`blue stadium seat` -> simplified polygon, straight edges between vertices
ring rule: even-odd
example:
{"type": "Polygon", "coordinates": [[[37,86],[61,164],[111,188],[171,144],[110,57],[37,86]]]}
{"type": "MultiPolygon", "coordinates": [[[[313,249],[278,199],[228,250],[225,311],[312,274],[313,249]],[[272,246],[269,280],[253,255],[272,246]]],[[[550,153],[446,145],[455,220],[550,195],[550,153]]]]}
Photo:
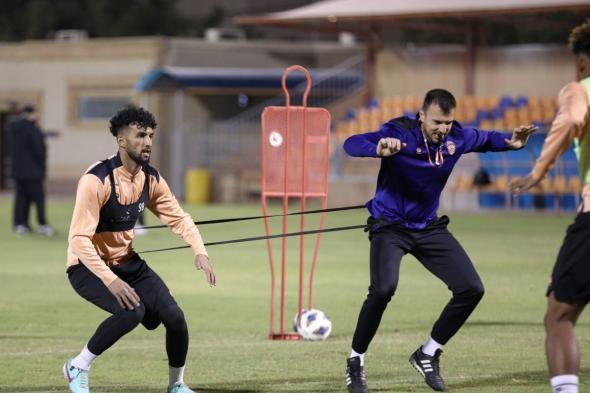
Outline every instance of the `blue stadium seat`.
{"type": "Polygon", "coordinates": [[[479,195],[479,206],[483,208],[492,208],[496,209],[505,207],[506,199],[505,193],[481,191],[479,195]]]}
{"type": "Polygon", "coordinates": [[[518,96],[515,101],[515,103],[516,107],[521,108],[519,107],[524,107],[528,106],[528,98],[525,96],[518,96]]]}
{"type": "Polygon", "coordinates": [[[499,107],[502,108],[506,108],[514,106],[514,103],[512,97],[508,96],[503,96],[500,98],[499,107]]]}
{"type": "Polygon", "coordinates": [[[378,108],[380,106],[379,99],[374,97],[375,98],[371,98],[368,103],[367,106],[368,109],[378,108]]]}
{"type": "Polygon", "coordinates": [[[480,110],[477,111],[475,120],[478,125],[482,120],[491,119],[491,117],[488,111],[480,109],[480,110]]]}
{"type": "Polygon", "coordinates": [[[504,109],[506,108],[500,107],[496,108],[491,111],[491,117],[493,120],[500,119],[504,117],[504,109]]]}

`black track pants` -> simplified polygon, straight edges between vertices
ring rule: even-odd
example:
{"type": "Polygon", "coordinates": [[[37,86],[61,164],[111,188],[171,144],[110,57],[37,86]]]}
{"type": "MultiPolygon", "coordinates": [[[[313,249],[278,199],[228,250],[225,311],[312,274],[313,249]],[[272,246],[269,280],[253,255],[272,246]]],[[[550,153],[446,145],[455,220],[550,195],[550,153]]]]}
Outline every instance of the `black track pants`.
{"type": "Polygon", "coordinates": [[[477,305],[484,293],[483,285],[471,261],[459,243],[447,229],[448,218],[444,216],[423,230],[411,230],[390,225],[374,231],[370,236],[370,283],[368,295],[362,306],[353,338],[352,347],[357,353],[365,353],[377,330],[383,314],[397,287],[401,259],[407,253],[414,255],[423,266],[447,285],[452,294],[452,298],[446,306],[432,328],[431,337],[439,343],[444,345],[449,341],[465,322],[477,305]]]}

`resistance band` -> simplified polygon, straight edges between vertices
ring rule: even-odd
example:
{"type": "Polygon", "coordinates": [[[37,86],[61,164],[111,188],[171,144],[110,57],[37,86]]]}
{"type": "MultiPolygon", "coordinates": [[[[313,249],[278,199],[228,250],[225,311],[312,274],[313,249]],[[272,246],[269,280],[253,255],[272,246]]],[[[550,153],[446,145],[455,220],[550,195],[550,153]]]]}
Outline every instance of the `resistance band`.
{"type": "MultiPolygon", "coordinates": [[[[194,223],[197,225],[202,225],[222,223],[241,221],[252,220],[267,218],[290,216],[297,215],[312,214],[317,213],[350,210],[365,208],[365,205],[354,205],[356,206],[351,206],[332,208],[314,210],[310,210],[301,212],[296,212],[285,214],[279,214],[263,216],[254,216],[234,218],[219,219],[202,221],[195,221],[194,223]]],[[[144,229],[167,228],[167,226],[165,225],[156,225],[152,226],[145,226],[144,229]]]]}
{"type": "MultiPolygon", "coordinates": [[[[209,246],[234,243],[247,242],[252,241],[295,236],[328,232],[332,232],[356,229],[367,228],[366,224],[361,225],[347,226],[340,227],[326,228],[319,230],[313,230],[280,234],[265,236],[260,236],[236,239],[206,243],[203,245],[209,246]]],[[[158,249],[137,252],[140,254],[151,253],[155,252],[175,250],[187,248],[191,247],[187,245],[180,246],[158,249]]],[[[298,214],[304,214],[308,212],[298,214]]]]}

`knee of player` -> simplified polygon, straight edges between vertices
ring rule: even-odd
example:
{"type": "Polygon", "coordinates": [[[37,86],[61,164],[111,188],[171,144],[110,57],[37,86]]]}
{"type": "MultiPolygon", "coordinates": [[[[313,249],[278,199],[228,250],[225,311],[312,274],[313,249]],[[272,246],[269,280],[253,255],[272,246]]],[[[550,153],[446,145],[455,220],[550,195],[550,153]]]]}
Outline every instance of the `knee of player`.
{"type": "Polygon", "coordinates": [[[565,323],[574,325],[576,321],[576,314],[575,310],[571,307],[552,307],[550,306],[547,310],[544,317],[544,323],[546,330],[550,330],[555,327],[559,326],[561,324],[565,323]]]}
{"type": "Polygon", "coordinates": [[[373,297],[378,301],[389,302],[395,293],[397,286],[396,284],[391,284],[387,285],[383,285],[378,287],[369,287],[369,295],[373,297]]]}
{"type": "Polygon", "coordinates": [[[158,319],[154,317],[144,317],[144,318],[141,323],[148,330],[154,330],[158,328],[161,323],[162,322],[158,319]]]}
{"type": "Polygon", "coordinates": [[[566,321],[565,314],[558,312],[555,310],[548,309],[545,314],[544,319],[544,324],[546,331],[550,331],[554,328],[558,326],[561,321],[562,323],[565,319],[566,321]]]}
{"type": "Polygon", "coordinates": [[[143,319],[146,311],[145,306],[141,301],[140,305],[131,310],[121,308],[121,309],[117,314],[122,318],[130,322],[135,324],[139,324],[143,319]]]}
{"type": "Polygon", "coordinates": [[[471,293],[472,291],[474,297],[475,297],[479,300],[483,297],[485,293],[485,289],[483,283],[479,282],[471,287],[471,293]]]}
{"type": "Polygon", "coordinates": [[[485,291],[483,284],[482,285],[481,281],[471,283],[468,287],[453,295],[457,297],[467,298],[475,302],[479,302],[483,298],[485,291]]]}
{"type": "Polygon", "coordinates": [[[186,324],[185,317],[183,312],[177,304],[168,306],[160,312],[160,317],[163,324],[167,327],[181,326],[186,324]]]}

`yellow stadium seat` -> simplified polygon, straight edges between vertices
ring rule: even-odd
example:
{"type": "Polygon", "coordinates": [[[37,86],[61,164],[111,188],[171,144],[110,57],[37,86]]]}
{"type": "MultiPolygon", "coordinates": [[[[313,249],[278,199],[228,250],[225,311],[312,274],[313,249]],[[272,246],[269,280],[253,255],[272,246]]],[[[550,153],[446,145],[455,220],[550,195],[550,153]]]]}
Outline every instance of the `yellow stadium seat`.
{"type": "Polygon", "coordinates": [[[543,118],[544,119],[542,110],[539,108],[534,108],[536,109],[531,109],[530,116],[532,122],[544,122],[543,118]]]}
{"type": "Polygon", "coordinates": [[[503,119],[497,119],[492,122],[492,126],[491,129],[495,130],[499,130],[501,131],[506,129],[506,124],[503,119]]]}
{"type": "Polygon", "coordinates": [[[548,110],[546,109],[541,113],[542,117],[541,117],[543,122],[548,124],[552,122],[555,116],[555,110],[548,110]]]}
{"type": "Polygon", "coordinates": [[[571,192],[578,194],[582,193],[582,184],[581,180],[579,176],[573,176],[568,179],[567,184],[567,189],[571,192]]]}
{"type": "Polygon", "coordinates": [[[495,191],[500,192],[507,192],[509,183],[507,175],[503,174],[498,176],[493,180],[491,188],[495,191]]]}
{"type": "Polygon", "coordinates": [[[487,109],[489,110],[495,108],[496,108],[499,106],[500,98],[498,97],[487,97],[487,109]]]}
{"type": "Polygon", "coordinates": [[[408,97],[405,97],[402,103],[402,109],[406,112],[413,112],[416,108],[416,106],[414,97],[410,96],[406,96],[408,97]]]}
{"type": "Polygon", "coordinates": [[[557,194],[564,194],[568,192],[567,180],[566,180],[565,176],[561,175],[556,175],[553,181],[553,191],[557,194]]]}
{"type": "Polygon", "coordinates": [[[539,97],[535,96],[531,96],[529,97],[528,98],[528,106],[531,110],[540,108],[541,106],[541,102],[539,97]]]}
{"type": "Polygon", "coordinates": [[[531,117],[531,113],[528,107],[522,107],[517,110],[516,118],[517,116],[517,121],[518,123],[523,125],[532,123],[531,117]]]}
{"type": "Polygon", "coordinates": [[[475,105],[477,110],[488,110],[488,101],[486,97],[482,97],[478,96],[479,97],[475,97],[475,105]]]}
{"type": "Polygon", "coordinates": [[[356,134],[361,132],[359,128],[359,124],[357,120],[355,119],[348,121],[347,124],[346,123],[348,133],[347,131],[348,136],[356,134]]]}
{"type": "Polygon", "coordinates": [[[487,119],[481,121],[480,126],[479,128],[483,130],[491,130],[495,127],[492,126],[494,125],[492,121],[487,119]]]}

